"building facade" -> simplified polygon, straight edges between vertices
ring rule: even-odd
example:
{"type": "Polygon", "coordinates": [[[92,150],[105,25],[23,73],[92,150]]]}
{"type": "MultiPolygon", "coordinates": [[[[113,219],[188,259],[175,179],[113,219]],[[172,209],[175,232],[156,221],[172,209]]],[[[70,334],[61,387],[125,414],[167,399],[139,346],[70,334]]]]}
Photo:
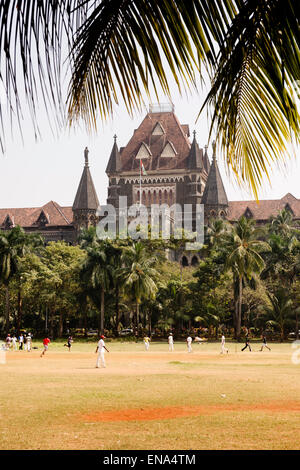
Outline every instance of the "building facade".
{"type": "MultiPolygon", "coordinates": [[[[181,208],[188,204],[195,208],[196,204],[204,204],[205,223],[211,217],[221,217],[233,222],[244,216],[255,219],[258,224],[264,224],[281,210],[286,209],[290,211],[294,220],[300,224],[300,200],[288,193],[280,200],[261,200],[258,205],[255,201],[228,201],[226,193],[217,163],[216,148],[213,144],[213,154],[210,161],[207,151],[207,146],[200,148],[194,131],[191,138],[188,125],[180,122],[175,114],[173,105],[157,105],[151,107],[139,126],[133,133],[126,146],[119,148],[115,137],[106,170],[108,178],[107,203],[119,209],[119,196],[127,197],[127,206],[141,203],[148,208],[153,204],[180,204],[181,208]]],[[[89,166],[87,147],[84,151],[84,168],[72,207],[63,207],[52,200],[40,208],[16,208],[0,209],[0,230],[8,230],[17,225],[22,226],[26,232],[38,232],[45,238],[45,242],[62,240],[75,245],[80,228],[96,225],[99,220],[97,213],[99,202],[89,166]]],[[[179,259],[185,265],[196,264],[195,254],[191,254],[179,259]]]]}

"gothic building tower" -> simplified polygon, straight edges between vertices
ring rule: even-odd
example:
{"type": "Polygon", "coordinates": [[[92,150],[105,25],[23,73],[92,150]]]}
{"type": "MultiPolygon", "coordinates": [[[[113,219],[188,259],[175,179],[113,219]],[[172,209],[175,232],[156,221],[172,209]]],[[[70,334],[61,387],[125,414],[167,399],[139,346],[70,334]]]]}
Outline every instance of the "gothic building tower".
{"type": "Polygon", "coordinates": [[[87,228],[92,225],[96,226],[98,219],[96,212],[99,207],[99,203],[96,191],[93,182],[89,167],[88,154],[89,152],[86,146],[84,152],[85,164],[84,168],[73,205],[72,209],[73,211],[73,224],[77,232],[82,228],[87,228]]]}
{"type": "Polygon", "coordinates": [[[204,214],[205,222],[207,222],[210,217],[218,217],[227,218],[228,214],[228,206],[229,206],[227,197],[221,176],[219,170],[217,163],[216,154],[216,145],[214,141],[213,146],[213,154],[212,161],[209,172],[206,184],[202,198],[201,202],[204,206],[204,214]]]}
{"type": "Polygon", "coordinates": [[[113,146],[106,171],[109,181],[107,202],[118,208],[119,196],[127,196],[127,207],[140,201],[147,207],[153,204],[165,204],[171,205],[175,203],[182,205],[200,203],[208,175],[209,165],[207,154],[197,144],[195,131],[192,144],[189,139],[190,134],[188,125],[181,125],[175,114],[173,105],[153,105],[146,116],[125,147],[118,148],[115,135],[113,146]],[[141,167],[143,171],[140,177],[141,167]]]}

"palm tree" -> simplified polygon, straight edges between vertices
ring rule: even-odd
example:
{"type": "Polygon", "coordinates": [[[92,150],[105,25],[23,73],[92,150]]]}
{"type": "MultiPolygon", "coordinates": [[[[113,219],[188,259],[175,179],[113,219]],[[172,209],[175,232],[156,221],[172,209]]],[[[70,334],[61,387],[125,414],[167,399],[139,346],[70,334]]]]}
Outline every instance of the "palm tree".
{"type": "Polygon", "coordinates": [[[273,326],[279,329],[281,341],[285,340],[287,326],[291,325],[293,317],[295,319],[295,314],[293,313],[292,308],[293,301],[287,294],[285,290],[280,288],[273,294],[267,294],[270,301],[270,306],[265,308],[264,316],[266,319],[266,325],[273,326]]]}
{"type": "Polygon", "coordinates": [[[136,319],[135,317],[136,328],[138,331],[139,319],[139,307],[143,299],[154,299],[158,289],[155,281],[158,276],[157,270],[153,267],[158,259],[154,256],[149,257],[144,244],[139,241],[124,249],[122,257],[122,266],[119,272],[119,276],[122,282],[125,297],[130,298],[135,301],[136,307],[136,319]]]}
{"type": "Polygon", "coordinates": [[[270,250],[269,244],[257,238],[260,232],[255,227],[255,222],[243,216],[238,221],[232,228],[224,244],[223,248],[227,253],[227,257],[225,269],[230,270],[233,275],[235,296],[236,300],[234,321],[236,338],[239,339],[241,330],[242,306],[243,282],[249,280],[262,272],[265,264],[260,252],[270,250]]]}
{"type": "Polygon", "coordinates": [[[6,294],[6,324],[5,328],[7,334],[9,330],[9,312],[10,308],[9,293],[9,286],[12,279],[18,273],[19,267],[19,259],[34,247],[41,245],[42,241],[40,236],[26,234],[24,230],[21,227],[17,226],[6,232],[0,232],[0,281],[5,286],[6,294]]]}
{"type": "MultiPolygon", "coordinates": [[[[144,91],[149,98],[153,89],[157,97],[159,87],[170,97],[170,82],[174,79],[180,91],[184,88],[195,89],[202,63],[209,72],[211,88],[202,108],[208,103],[212,108],[211,133],[214,129],[227,163],[239,180],[248,184],[256,196],[258,187],[272,162],[283,161],[290,154],[288,143],[299,143],[300,122],[296,96],[299,91],[300,43],[300,6],[298,0],[209,0],[119,0],[62,0],[56,2],[25,0],[3,0],[0,9],[0,51],[1,67],[6,66],[6,71],[1,70],[11,115],[21,116],[21,101],[16,84],[23,80],[26,96],[35,127],[38,133],[36,110],[39,77],[44,100],[48,110],[50,101],[55,110],[59,110],[57,122],[61,126],[62,104],[66,101],[62,95],[61,79],[64,60],[63,45],[67,43],[69,47],[68,64],[72,70],[68,96],[69,123],[83,116],[89,128],[96,128],[97,115],[105,119],[121,96],[129,112],[142,105],[144,91]],[[22,62],[19,76],[19,57],[22,62]],[[166,70],[170,71],[170,80],[166,70]]],[[[2,125],[2,144],[4,130],[2,125]]]]}
{"type": "MultiPolygon", "coordinates": [[[[104,330],[105,297],[105,293],[109,292],[111,285],[111,268],[107,251],[107,245],[105,241],[98,241],[97,245],[87,246],[86,249],[87,256],[83,264],[80,275],[82,282],[85,282],[88,292],[91,288],[97,291],[100,290],[100,313],[98,327],[99,334],[103,334],[104,330]]],[[[93,297],[97,300],[97,295],[93,297]]],[[[91,295],[93,295],[92,291],[91,295]]]]}

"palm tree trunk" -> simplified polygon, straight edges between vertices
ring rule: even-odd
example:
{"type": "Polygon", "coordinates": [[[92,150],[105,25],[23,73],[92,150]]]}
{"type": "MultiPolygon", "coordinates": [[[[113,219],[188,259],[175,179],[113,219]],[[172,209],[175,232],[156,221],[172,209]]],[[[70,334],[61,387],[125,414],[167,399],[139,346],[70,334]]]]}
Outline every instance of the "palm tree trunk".
{"type": "Polygon", "coordinates": [[[18,301],[17,312],[18,310],[17,317],[17,334],[19,337],[22,321],[22,299],[21,288],[19,288],[18,291],[18,301]]]}
{"type": "Polygon", "coordinates": [[[63,314],[62,310],[60,310],[59,325],[59,337],[62,337],[63,335],[63,314]]]}
{"type": "Polygon", "coordinates": [[[238,311],[236,329],[236,335],[238,340],[239,340],[241,332],[241,327],[242,309],[242,297],[243,289],[242,278],[240,275],[239,282],[239,287],[238,306],[238,311]]]}
{"type": "Polygon", "coordinates": [[[9,319],[10,315],[10,308],[9,291],[9,286],[6,286],[5,295],[6,302],[5,317],[6,326],[5,327],[6,331],[6,335],[9,333],[10,323],[9,319]]]}
{"type": "Polygon", "coordinates": [[[101,305],[100,316],[99,333],[102,334],[104,333],[104,316],[105,298],[105,294],[104,289],[101,289],[101,305]]]}
{"type": "Polygon", "coordinates": [[[136,329],[138,332],[139,320],[139,304],[140,303],[136,302],[136,329]]]}
{"type": "Polygon", "coordinates": [[[115,330],[116,336],[118,336],[119,318],[119,287],[120,286],[116,285],[116,304],[115,302],[116,315],[115,330]]]}

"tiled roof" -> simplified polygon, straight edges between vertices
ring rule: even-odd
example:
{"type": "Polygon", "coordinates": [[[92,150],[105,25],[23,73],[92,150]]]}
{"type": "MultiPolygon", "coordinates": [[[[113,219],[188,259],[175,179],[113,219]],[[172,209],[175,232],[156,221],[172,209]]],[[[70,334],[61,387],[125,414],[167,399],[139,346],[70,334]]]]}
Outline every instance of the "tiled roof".
{"type": "Polygon", "coordinates": [[[292,212],[295,219],[300,218],[300,199],[296,198],[288,192],[282,199],[274,200],[260,200],[258,204],[256,201],[233,201],[229,202],[228,219],[233,221],[238,219],[247,212],[256,220],[261,220],[266,221],[272,216],[276,216],[281,209],[289,208],[292,212]]]}
{"type": "Polygon", "coordinates": [[[89,168],[86,163],[84,168],[78,188],[75,199],[73,205],[73,210],[90,209],[97,210],[99,206],[99,202],[92,178],[89,168]]]}
{"type": "Polygon", "coordinates": [[[151,152],[151,156],[143,161],[146,171],[161,169],[182,169],[186,168],[186,161],[190,152],[191,144],[188,138],[188,126],[180,124],[175,114],[171,112],[163,112],[159,113],[148,113],[125,147],[120,149],[121,159],[121,171],[139,171],[139,161],[135,158],[138,152],[142,141],[147,145],[151,152]],[[166,158],[159,158],[165,146],[168,141],[171,142],[177,153],[174,157],[166,158]],[[158,122],[164,131],[163,135],[152,135],[152,132],[158,122]]]}
{"type": "Polygon", "coordinates": [[[64,226],[72,224],[73,217],[72,208],[70,207],[62,207],[54,201],[51,201],[41,207],[29,208],[16,208],[0,209],[0,227],[2,226],[8,214],[15,225],[19,225],[23,227],[31,227],[37,226],[36,224],[42,212],[44,212],[45,216],[50,221],[45,226],[64,226]]]}

